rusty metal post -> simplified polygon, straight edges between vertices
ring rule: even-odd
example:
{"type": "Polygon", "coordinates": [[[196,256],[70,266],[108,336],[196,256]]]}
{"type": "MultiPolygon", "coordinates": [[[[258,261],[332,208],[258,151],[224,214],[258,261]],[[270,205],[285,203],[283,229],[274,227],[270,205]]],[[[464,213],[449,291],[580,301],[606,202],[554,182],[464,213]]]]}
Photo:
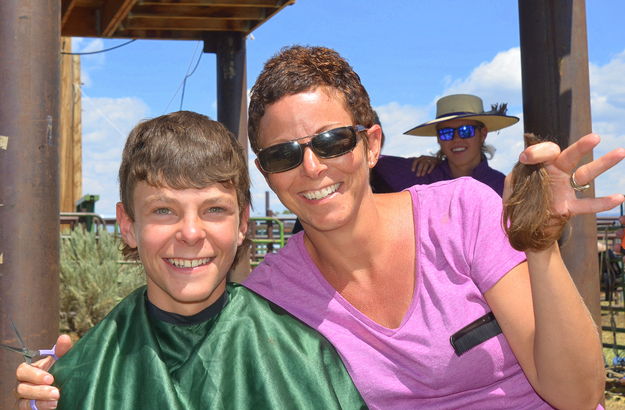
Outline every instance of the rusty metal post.
{"type": "MultiPolygon", "coordinates": [[[[247,99],[246,76],[246,52],[245,35],[240,32],[210,32],[205,35],[203,52],[216,53],[217,77],[217,120],[226,126],[236,137],[247,155],[247,99]]],[[[245,279],[251,270],[248,256],[239,262],[230,275],[230,280],[239,282],[245,279]]]]}
{"type": "MultiPolygon", "coordinates": [[[[565,148],[591,131],[591,124],[585,0],[518,0],[519,9],[524,118],[525,130],[541,136],[548,136],[556,139],[561,148],[565,148]]],[[[571,232],[564,241],[562,252],[564,260],[578,289],[596,321],[600,326],[600,313],[596,223],[594,215],[574,217],[571,222],[571,232]]],[[[583,197],[594,197],[594,186],[583,192],[583,197]]],[[[583,163],[592,161],[592,154],[583,159],[583,163]]]]}
{"type": "MultiPolygon", "coordinates": [[[[241,121],[241,112],[246,110],[246,83],[245,60],[246,56],[245,37],[243,33],[237,32],[211,32],[206,35],[203,52],[216,53],[217,75],[217,120],[226,126],[233,134],[239,138],[241,133],[246,138],[245,121],[241,121]]],[[[243,140],[242,145],[247,147],[247,140],[243,140]]]]}
{"type": "MultiPolygon", "coordinates": [[[[12,318],[30,348],[49,348],[54,342],[58,333],[59,307],[58,294],[59,240],[58,139],[60,63],[60,0],[1,0],[0,5],[0,95],[3,99],[0,108],[0,343],[18,344],[9,322],[12,318]]],[[[7,409],[14,407],[15,370],[23,357],[0,349],[0,408],[7,409]]]]}

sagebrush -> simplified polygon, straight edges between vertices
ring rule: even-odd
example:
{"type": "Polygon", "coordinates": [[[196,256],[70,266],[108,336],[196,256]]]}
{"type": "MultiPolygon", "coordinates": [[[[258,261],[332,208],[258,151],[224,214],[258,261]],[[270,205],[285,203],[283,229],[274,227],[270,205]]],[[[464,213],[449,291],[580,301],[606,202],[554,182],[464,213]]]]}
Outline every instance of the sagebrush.
{"type": "Polygon", "coordinates": [[[71,233],[63,238],[61,242],[60,287],[60,329],[62,333],[69,333],[79,337],[96,324],[118,303],[133,290],[145,283],[145,278],[142,265],[135,263],[123,263],[119,243],[119,238],[103,229],[96,232],[90,232],[83,229],[74,229],[71,233]]]}

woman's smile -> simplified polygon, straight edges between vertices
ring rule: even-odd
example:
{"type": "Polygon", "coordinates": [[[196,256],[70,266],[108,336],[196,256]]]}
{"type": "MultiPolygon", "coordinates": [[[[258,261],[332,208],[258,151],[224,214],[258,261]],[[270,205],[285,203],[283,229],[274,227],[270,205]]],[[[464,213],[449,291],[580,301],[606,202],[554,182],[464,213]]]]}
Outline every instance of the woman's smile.
{"type": "Polygon", "coordinates": [[[302,193],[300,194],[309,200],[320,200],[325,198],[331,195],[336,192],[339,188],[341,184],[340,183],[336,183],[321,189],[308,191],[302,193]]]}

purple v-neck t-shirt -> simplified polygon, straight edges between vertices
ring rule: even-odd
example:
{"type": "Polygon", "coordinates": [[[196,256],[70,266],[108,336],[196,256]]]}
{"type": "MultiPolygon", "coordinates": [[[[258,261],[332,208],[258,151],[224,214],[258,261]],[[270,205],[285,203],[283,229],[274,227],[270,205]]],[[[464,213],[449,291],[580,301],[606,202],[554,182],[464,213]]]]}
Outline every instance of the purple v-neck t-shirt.
{"type": "Polygon", "coordinates": [[[415,271],[415,287],[411,303],[400,326],[394,329],[383,327],[360,312],[338,293],[325,279],[313,262],[304,244],[302,232],[293,236],[282,250],[266,257],[265,261],[254,270],[245,285],[284,308],[318,331],[331,341],[342,357],[357,387],[369,406],[374,409],[442,408],[497,409],[539,409],[552,408],[534,392],[502,333],[486,341],[459,357],[454,353],[449,336],[490,311],[483,294],[513,268],[525,260],[525,254],[512,249],[501,227],[501,199],[493,190],[471,178],[460,178],[428,185],[415,186],[408,189],[412,197],[415,226],[416,266],[407,268],[415,271]]]}

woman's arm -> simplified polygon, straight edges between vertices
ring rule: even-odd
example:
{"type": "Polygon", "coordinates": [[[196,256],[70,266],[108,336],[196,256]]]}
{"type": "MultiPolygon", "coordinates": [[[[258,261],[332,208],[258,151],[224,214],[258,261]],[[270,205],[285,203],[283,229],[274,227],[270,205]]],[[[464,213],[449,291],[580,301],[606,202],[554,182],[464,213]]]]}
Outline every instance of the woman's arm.
{"type": "MultiPolygon", "coordinates": [[[[553,406],[559,408],[594,408],[601,399],[604,389],[604,371],[599,333],[561,258],[558,246],[555,241],[545,249],[540,251],[526,250],[527,261],[514,268],[484,294],[518,360],[534,389],[553,406]]],[[[527,164],[543,163],[549,175],[552,202],[550,206],[553,215],[568,217],[580,214],[601,212],[612,208],[623,202],[623,195],[611,195],[606,197],[578,199],[569,182],[570,177],[574,170],[577,183],[581,185],[591,181],[597,176],[616,164],[625,157],[625,149],[618,149],[575,170],[575,165],[599,143],[599,136],[589,134],[561,152],[555,143],[542,143],[527,148],[520,157],[520,161],[527,164]]],[[[507,177],[504,198],[510,198],[510,185],[507,177]]]]}
{"type": "Polygon", "coordinates": [[[603,359],[598,331],[560,256],[558,247],[555,243],[549,249],[536,253],[527,252],[528,260],[510,271],[484,295],[496,317],[503,332],[532,386],[541,397],[557,408],[595,408],[601,399],[605,386],[603,359]]]}

